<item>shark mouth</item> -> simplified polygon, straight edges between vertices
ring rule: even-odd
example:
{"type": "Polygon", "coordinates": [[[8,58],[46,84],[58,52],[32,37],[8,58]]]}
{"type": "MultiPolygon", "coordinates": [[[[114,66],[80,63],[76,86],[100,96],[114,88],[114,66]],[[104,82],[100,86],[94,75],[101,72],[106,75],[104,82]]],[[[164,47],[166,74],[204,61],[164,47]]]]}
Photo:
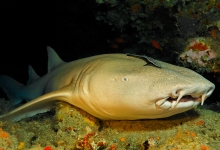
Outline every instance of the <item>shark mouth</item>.
{"type": "Polygon", "coordinates": [[[185,95],[183,96],[179,95],[179,97],[175,98],[170,97],[160,100],[156,102],[156,106],[163,109],[167,109],[180,108],[187,108],[197,106],[200,102],[202,106],[204,102],[207,97],[206,98],[206,94],[204,94],[199,96],[185,95]]]}
{"type": "Polygon", "coordinates": [[[201,105],[203,105],[204,101],[204,97],[203,99],[203,101],[201,97],[195,98],[190,95],[185,95],[187,96],[180,97],[177,99],[175,99],[170,97],[166,100],[172,103],[173,102],[175,102],[177,104],[179,102],[196,101],[200,101],[199,102],[201,101],[201,105]]]}

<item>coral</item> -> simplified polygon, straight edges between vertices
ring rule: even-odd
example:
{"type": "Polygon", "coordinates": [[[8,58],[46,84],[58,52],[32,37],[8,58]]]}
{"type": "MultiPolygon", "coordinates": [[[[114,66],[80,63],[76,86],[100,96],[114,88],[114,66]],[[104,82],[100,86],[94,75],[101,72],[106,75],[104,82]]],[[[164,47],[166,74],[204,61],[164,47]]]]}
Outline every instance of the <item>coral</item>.
{"type": "Polygon", "coordinates": [[[185,131],[178,131],[175,136],[169,139],[168,139],[167,143],[169,143],[169,146],[166,147],[166,149],[198,149],[198,145],[197,145],[199,142],[197,136],[197,134],[195,132],[187,130],[183,130],[185,131]]]}
{"type": "Polygon", "coordinates": [[[11,150],[16,149],[15,143],[16,145],[17,143],[16,142],[18,141],[14,141],[11,137],[8,132],[3,131],[2,127],[1,129],[0,127],[0,148],[3,150],[11,150]]]}
{"type": "MultiPolygon", "coordinates": [[[[148,53],[153,57],[154,54],[159,56],[164,55],[160,53],[168,54],[165,52],[161,52],[161,47],[165,44],[167,44],[166,48],[169,50],[170,45],[168,41],[164,39],[167,38],[167,32],[164,31],[172,30],[176,28],[174,24],[170,23],[173,18],[175,18],[168,14],[168,9],[176,3],[176,0],[166,1],[160,2],[162,1],[149,1],[143,0],[139,1],[133,0],[112,2],[111,0],[102,1],[102,4],[99,3],[100,10],[97,11],[96,19],[110,25],[113,32],[117,32],[120,34],[118,37],[125,35],[127,39],[124,40],[123,49],[117,44],[111,46],[112,48],[128,53],[126,52],[138,53],[143,52],[148,53]],[[107,8],[103,12],[103,7],[107,8]],[[159,41],[159,44],[154,41],[159,41]]],[[[171,31],[169,36],[174,36],[170,35],[176,33],[171,31]]]]}
{"type": "Polygon", "coordinates": [[[206,123],[202,120],[198,120],[200,121],[195,122],[195,125],[200,126],[204,126],[205,124],[206,123]]]}
{"type": "Polygon", "coordinates": [[[114,144],[110,145],[110,146],[108,150],[116,150],[117,148],[118,147],[114,144]]]}
{"type": "Polygon", "coordinates": [[[95,132],[91,133],[86,134],[84,138],[82,138],[84,139],[77,142],[77,146],[76,147],[80,149],[91,149],[92,150],[93,149],[92,142],[88,139],[96,134],[95,133],[95,132]]]}
{"type": "MultiPolygon", "coordinates": [[[[153,1],[141,0],[129,0],[125,1],[113,0],[102,0],[101,2],[97,1],[98,5],[97,10],[96,19],[110,25],[115,34],[119,37],[124,34],[131,39],[124,45],[123,49],[117,44],[111,45],[112,48],[122,52],[131,53],[143,53],[152,57],[168,62],[175,63],[179,53],[181,53],[184,49],[183,43],[185,43],[187,39],[200,36],[211,36],[215,39],[218,39],[219,35],[219,29],[211,28],[215,24],[219,26],[220,15],[219,2],[211,0],[210,1],[202,0],[199,1],[195,0],[190,1],[186,0],[176,1],[178,0],[168,0],[164,1],[158,0],[153,1]],[[152,42],[152,38],[159,43],[152,42]],[[163,47],[163,51],[159,51],[162,49],[163,47]],[[170,57],[176,57],[174,59],[170,57]]],[[[202,70],[206,70],[201,60],[198,65],[202,65],[202,70]]],[[[203,45],[199,44],[196,46],[201,49],[203,45]]],[[[200,54],[205,56],[203,59],[207,59],[206,54],[200,54]]],[[[211,66],[207,69],[210,70],[211,66]]],[[[196,48],[195,44],[194,48],[196,48]]]]}
{"type": "Polygon", "coordinates": [[[0,128],[0,138],[9,138],[9,134],[8,133],[4,131],[0,128]]]}
{"type": "Polygon", "coordinates": [[[183,63],[184,66],[190,65],[195,68],[199,71],[215,72],[216,68],[214,69],[216,61],[218,57],[218,53],[220,52],[220,49],[218,49],[218,41],[212,38],[202,37],[198,37],[200,38],[193,38],[188,40],[185,50],[181,53],[179,57],[179,61],[183,63]]]}
{"type": "Polygon", "coordinates": [[[186,48],[189,50],[193,49],[191,50],[195,51],[197,50],[200,51],[204,51],[210,48],[209,47],[209,46],[202,42],[198,42],[196,39],[195,41],[193,41],[189,47],[186,48]]]}
{"type": "Polygon", "coordinates": [[[215,113],[215,112],[197,108],[193,112],[193,110],[168,118],[153,120],[118,121],[109,121],[103,120],[98,123],[96,119],[82,110],[67,104],[59,102],[57,108],[57,116],[59,113],[59,117],[51,117],[44,120],[47,117],[34,120],[23,121],[11,124],[4,124],[7,129],[14,134],[7,134],[1,129],[0,147],[9,150],[14,150],[18,149],[25,150],[27,149],[32,150],[43,150],[69,149],[67,150],[76,149],[101,149],[111,150],[118,149],[178,149],[194,149],[198,150],[213,149],[219,146],[220,135],[219,122],[219,113],[215,113]],[[34,128],[38,132],[37,137],[27,136],[29,132],[35,132],[30,128],[34,128]],[[20,140],[19,142],[15,142],[10,138],[14,136],[20,140]],[[53,126],[49,126],[50,122],[52,122],[53,126]],[[16,148],[11,145],[15,143],[16,148]],[[45,130],[40,130],[42,126],[45,130]],[[21,147],[24,143],[24,148],[21,147]],[[5,147],[1,146],[4,144],[5,147]],[[52,133],[56,132],[56,134],[52,133]]]}
{"type": "Polygon", "coordinates": [[[201,145],[200,148],[200,150],[211,150],[207,147],[209,146],[201,145]]]}
{"type": "Polygon", "coordinates": [[[25,144],[24,142],[20,142],[17,149],[20,150],[24,148],[25,144]]]}
{"type": "Polygon", "coordinates": [[[49,146],[47,146],[43,148],[45,149],[43,150],[51,150],[53,149],[49,146]]]}
{"type": "Polygon", "coordinates": [[[179,29],[181,36],[186,37],[186,38],[199,36],[204,35],[204,31],[206,31],[208,26],[214,22],[220,19],[220,18],[219,14],[218,16],[219,10],[216,6],[217,5],[216,1],[210,1],[208,2],[204,0],[200,0],[202,1],[194,1],[185,3],[182,5],[177,5],[178,13],[175,14],[177,20],[177,24],[176,24],[179,29]]]}

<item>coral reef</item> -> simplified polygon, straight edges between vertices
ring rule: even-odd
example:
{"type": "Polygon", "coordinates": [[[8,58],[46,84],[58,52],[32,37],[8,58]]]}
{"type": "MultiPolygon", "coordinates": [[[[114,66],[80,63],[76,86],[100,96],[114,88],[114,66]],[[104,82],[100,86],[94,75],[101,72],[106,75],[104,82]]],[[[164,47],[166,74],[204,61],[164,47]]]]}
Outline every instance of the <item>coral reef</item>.
{"type": "Polygon", "coordinates": [[[145,54],[158,59],[169,62],[173,61],[173,64],[178,59],[178,55],[183,51],[185,46],[185,42],[190,38],[203,36],[204,37],[210,35],[215,36],[215,31],[210,31],[214,25],[219,25],[220,2],[213,0],[205,1],[207,0],[195,0],[191,1],[187,0],[176,1],[176,0],[163,1],[157,0],[153,1],[139,0],[128,0],[124,1],[114,0],[100,0],[95,2],[98,4],[96,19],[112,26],[112,31],[118,31],[118,37],[124,36],[128,38],[125,41],[125,46],[121,49],[117,47],[121,51],[131,53],[145,54]],[[156,42],[156,47],[154,46],[156,42]]]}
{"type": "MultiPolygon", "coordinates": [[[[0,122],[0,150],[61,150],[66,149],[71,150],[84,149],[88,150],[92,149],[103,150],[125,149],[130,150],[134,149],[151,150],[163,149],[172,150],[176,149],[181,150],[189,149],[202,150],[215,150],[220,149],[220,131],[219,127],[220,121],[220,103],[213,104],[197,108],[193,110],[167,118],[154,120],[120,121],[101,121],[80,109],[68,104],[59,102],[56,106],[56,113],[45,113],[16,123],[6,122],[0,122]],[[213,111],[206,109],[212,109],[213,111]]],[[[175,63],[177,59],[183,66],[195,68],[198,72],[220,72],[219,52],[220,22],[220,2],[215,0],[156,0],[152,1],[146,0],[127,0],[123,1],[115,0],[96,0],[96,19],[109,25],[114,36],[108,40],[115,52],[122,52],[144,54],[165,61],[175,63]]],[[[1,100],[0,112],[4,112],[12,109],[9,101],[1,100]]],[[[74,47],[79,50],[86,37],[92,42],[93,39],[78,32],[79,46],[74,47]]],[[[69,8],[72,14],[82,14],[85,10],[77,6],[69,8]]],[[[78,17],[80,20],[75,20],[68,15],[65,15],[75,22],[82,20],[82,16],[78,17]]],[[[82,29],[91,29],[89,25],[82,29]]],[[[67,38],[59,35],[64,39],[68,42],[67,38]]],[[[69,28],[69,24],[63,27],[64,28],[69,28]]],[[[91,30],[86,31],[91,34],[91,30]]],[[[78,25],[72,32],[78,28],[78,25]]],[[[97,35],[95,31],[93,35],[97,35]]],[[[61,40],[54,40],[56,42],[61,40]]]]}
{"type": "MultiPolygon", "coordinates": [[[[17,138],[16,140],[15,136],[11,136],[8,132],[3,131],[2,127],[1,129],[0,127],[0,150],[15,150],[17,146],[16,147],[17,142],[17,138]]],[[[18,146],[18,150],[20,150],[19,148],[18,146]]]]}
{"type": "Polygon", "coordinates": [[[219,70],[219,57],[220,51],[219,42],[216,40],[212,38],[198,37],[199,38],[195,38],[189,39],[186,45],[187,45],[184,51],[179,57],[180,61],[182,62],[184,66],[187,66],[189,64],[199,72],[205,72],[203,71],[212,72],[218,72],[219,70]]]}
{"type": "MultiPolygon", "coordinates": [[[[45,113],[36,117],[29,119],[25,119],[17,123],[1,122],[0,126],[5,130],[0,133],[8,132],[6,137],[16,137],[16,140],[8,143],[3,143],[3,146],[14,147],[14,149],[27,150],[64,150],[62,149],[75,150],[79,149],[92,150],[96,149],[99,150],[108,150],[125,149],[129,150],[136,149],[148,150],[165,149],[170,150],[177,149],[181,150],[188,149],[193,149],[197,150],[206,149],[216,149],[220,148],[220,131],[218,127],[219,125],[219,114],[212,111],[200,108],[196,108],[193,110],[167,118],[154,120],[119,121],[101,121],[82,110],[66,103],[58,102],[56,106],[56,111],[55,115],[45,113]]],[[[1,137],[0,140],[5,139],[1,137]]]]}

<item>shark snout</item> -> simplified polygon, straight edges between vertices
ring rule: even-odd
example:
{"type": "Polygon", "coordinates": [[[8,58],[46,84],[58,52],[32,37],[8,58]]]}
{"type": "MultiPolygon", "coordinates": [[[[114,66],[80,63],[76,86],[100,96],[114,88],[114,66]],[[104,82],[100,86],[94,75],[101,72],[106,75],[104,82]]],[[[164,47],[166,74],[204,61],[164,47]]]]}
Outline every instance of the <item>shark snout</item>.
{"type": "Polygon", "coordinates": [[[189,99],[195,101],[199,101],[203,106],[204,101],[211,95],[215,88],[215,85],[212,83],[208,81],[208,83],[204,83],[192,85],[188,87],[179,89],[174,92],[176,93],[172,92],[171,97],[172,99],[174,96],[174,99],[177,98],[176,103],[176,105],[180,101],[185,97],[189,98],[189,99]],[[190,98],[191,96],[193,98],[190,98]]]}
{"type": "Polygon", "coordinates": [[[215,85],[213,83],[212,86],[211,85],[206,94],[207,98],[208,97],[212,94],[215,88],[215,85]]]}
{"type": "Polygon", "coordinates": [[[215,88],[215,86],[213,83],[209,82],[210,83],[202,84],[198,84],[185,86],[174,89],[171,91],[170,95],[165,98],[158,101],[156,103],[157,106],[163,109],[173,109],[177,107],[182,108],[183,110],[184,106],[186,109],[198,105],[200,102],[202,106],[204,102],[210,95],[211,95],[215,88]]]}

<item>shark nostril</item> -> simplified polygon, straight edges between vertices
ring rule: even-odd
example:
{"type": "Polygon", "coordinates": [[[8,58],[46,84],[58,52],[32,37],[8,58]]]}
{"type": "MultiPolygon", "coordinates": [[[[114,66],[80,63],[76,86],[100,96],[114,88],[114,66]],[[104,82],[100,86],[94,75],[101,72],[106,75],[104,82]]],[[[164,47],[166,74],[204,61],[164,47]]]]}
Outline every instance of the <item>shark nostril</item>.
{"type": "Polygon", "coordinates": [[[170,97],[175,99],[176,98],[178,97],[181,90],[181,89],[177,90],[176,90],[172,92],[170,97]]]}
{"type": "Polygon", "coordinates": [[[179,95],[179,94],[182,89],[180,89],[176,91],[177,95],[179,95]]]}

